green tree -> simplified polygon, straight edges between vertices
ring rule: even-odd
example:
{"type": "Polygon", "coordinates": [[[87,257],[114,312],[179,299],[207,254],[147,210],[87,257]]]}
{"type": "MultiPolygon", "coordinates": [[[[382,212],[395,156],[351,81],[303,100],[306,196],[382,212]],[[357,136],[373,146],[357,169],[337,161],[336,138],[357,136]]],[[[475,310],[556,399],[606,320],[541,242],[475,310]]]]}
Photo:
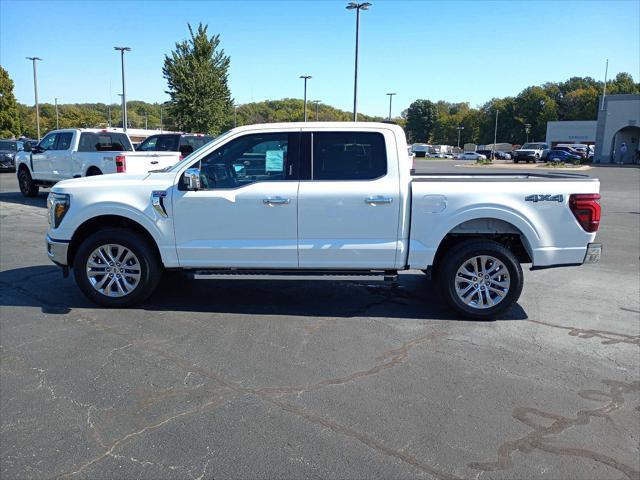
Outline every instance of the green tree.
{"type": "Polygon", "coordinates": [[[14,84],[6,70],[0,66],[0,137],[17,137],[20,133],[20,118],[18,106],[16,99],[13,93],[14,84]]]}
{"type": "Polygon", "coordinates": [[[224,50],[220,48],[219,35],[208,36],[207,31],[208,26],[200,24],[195,32],[188,23],[190,39],[176,43],[176,48],[170,55],[165,55],[163,74],[168,83],[168,93],[171,98],[168,107],[181,130],[217,134],[232,122],[232,101],[228,83],[228,71],[230,64],[230,57],[225,55],[224,50]]]}
{"type": "Polygon", "coordinates": [[[409,107],[406,112],[406,124],[405,129],[410,143],[421,142],[427,142],[431,139],[437,119],[437,112],[436,107],[430,100],[415,100],[409,107]]]}

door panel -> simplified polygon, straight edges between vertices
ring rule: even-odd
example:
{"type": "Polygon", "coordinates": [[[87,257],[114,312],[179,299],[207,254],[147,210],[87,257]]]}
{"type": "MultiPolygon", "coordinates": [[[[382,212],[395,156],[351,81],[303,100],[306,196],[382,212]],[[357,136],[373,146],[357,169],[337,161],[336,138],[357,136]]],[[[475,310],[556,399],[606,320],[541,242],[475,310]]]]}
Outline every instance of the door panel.
{"type": "Polygon", "coordinates": [[[33,175],[35,179],[42,180],[55,180],[55,176],[53,174],[53,168],[51,160],[51,151],[55,146],[57,135],[58,134],[52,133],[43,138],[39,143],[38,146],[44,150],[39,153],[31,152],[31,160],[33,175]]]}
{"type": "Polygon", "coordinates": [[[299,268],[338,269],[395,269],[398,236],[399,214],[401,206],[397,167],[397,155],[394,149],[393,137],[378,132],[314,132],[312,142],[312,181],[301,181],[298,198],[299,268]]]}
{"type": "Polygon", "coordinates": [[[176,245],[180,263],[182,267],[234,268],[298,268],[297,241],[297,181],[255,183],[235,190],[175,191],[173,203],[176,245]]]}
{"type": "Polygon", "coordinates": [[[293,269],[298,267],[297,228],[297,198],[299,181],[296,167],[299,153],[299,130],[288,132],[240,135],[214,150],[194,166],[199,168],[202,190],[187,191],[176,188],[173,194],[173,203],[176,246],[180,264],[185,267],[216,268],[268,268],[293,269]]]}

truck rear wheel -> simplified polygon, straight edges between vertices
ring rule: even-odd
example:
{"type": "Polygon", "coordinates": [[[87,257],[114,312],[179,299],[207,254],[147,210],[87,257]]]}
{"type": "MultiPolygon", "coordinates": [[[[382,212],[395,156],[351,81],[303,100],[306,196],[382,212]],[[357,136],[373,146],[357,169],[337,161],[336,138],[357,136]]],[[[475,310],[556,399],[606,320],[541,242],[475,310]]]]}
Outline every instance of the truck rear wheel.
{"type": "Polygon", "coordinates": [[[74,258],[74,273],[76,282],[87,298],[94,302],[106,307],[125,307],[137,304],[149,297],[156,287],[161,277],[161,267],[155,253],[145,238],[133,231],[125,229],[105,229],[97,232],[87,238],[80,246],[74,258]]]}
{"type": "Polygon", "coordinates": [[[456,245],[446,252],[446,257],[438,270],[438,281],[442,296],[451,306],[465,317],[480,320],[489,320],[510,308],[519,299],[523,286],[523,273],[519,262],[512,252],[499,243],[485,240],[469,240],[456,245]]]}
{"type": "Polygon", "coordinates": [[[19,187],[23,196],[28,197],[34,197],[38,195],[39,191],[39,186],[34,183],[29,171],[24,167],[19,171],[18,176],[19,187]]]}

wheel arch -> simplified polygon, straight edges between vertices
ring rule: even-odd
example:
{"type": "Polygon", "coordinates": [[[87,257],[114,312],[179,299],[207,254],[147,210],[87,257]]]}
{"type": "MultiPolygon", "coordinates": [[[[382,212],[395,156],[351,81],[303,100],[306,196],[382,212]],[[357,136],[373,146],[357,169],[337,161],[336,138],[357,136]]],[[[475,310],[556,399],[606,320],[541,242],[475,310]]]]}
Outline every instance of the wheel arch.
{"type": "Polygon", "coordinates": [[[512,223],[502,219],[491,217],[482,217],[464,221],[449,230],[443,237],[438,245],[431,268],[435,271],[442,260],[444,254],[452,247],[464,241],[477,239],[486,240],[491,240],[502,245],[512,251],[520,263],[532,263],[533,257],[533,252],[531,244],[527,236],[523,231],[512,223]]]}
{"type": "Polygon", "coordinates": [[[82,223],[75,231],[70,241],[67,256],[67,261],[69,266],[73,267],[73,262],[79,247],[85,239],[97,231],[112,228],[121,228],[133,230],[145,238],[153,250],[159,262],[162,264],[162,256],[157,243],[154,237],[146,228],[136,221],[130,218],[119,215],[100,215],[89,219],[82,223]]]}

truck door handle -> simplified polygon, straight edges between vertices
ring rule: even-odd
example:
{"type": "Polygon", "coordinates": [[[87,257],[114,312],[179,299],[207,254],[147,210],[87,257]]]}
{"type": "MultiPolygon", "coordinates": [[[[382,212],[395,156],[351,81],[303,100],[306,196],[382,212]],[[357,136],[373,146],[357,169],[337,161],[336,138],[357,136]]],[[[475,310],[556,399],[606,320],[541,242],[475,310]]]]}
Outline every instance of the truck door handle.
{"type": "Polygon", "coordinates": [[[387,204],[392,203],[393,199],[392,197],[376,196],[372,196],[365,199],[365,203],[370,204],[387,204]]]}
{"type": "Polygon", "coordinates": [[[156,164],[160,163],[156,160],[149,162],[152,164],[156,164]]]}
{"type": "Polygon", "coordinates": [[[268,205],[279,205],[290,204],[291,200],[289,198],[275,197],[268,197],[263,199],[263,204],[268,205]]]}

